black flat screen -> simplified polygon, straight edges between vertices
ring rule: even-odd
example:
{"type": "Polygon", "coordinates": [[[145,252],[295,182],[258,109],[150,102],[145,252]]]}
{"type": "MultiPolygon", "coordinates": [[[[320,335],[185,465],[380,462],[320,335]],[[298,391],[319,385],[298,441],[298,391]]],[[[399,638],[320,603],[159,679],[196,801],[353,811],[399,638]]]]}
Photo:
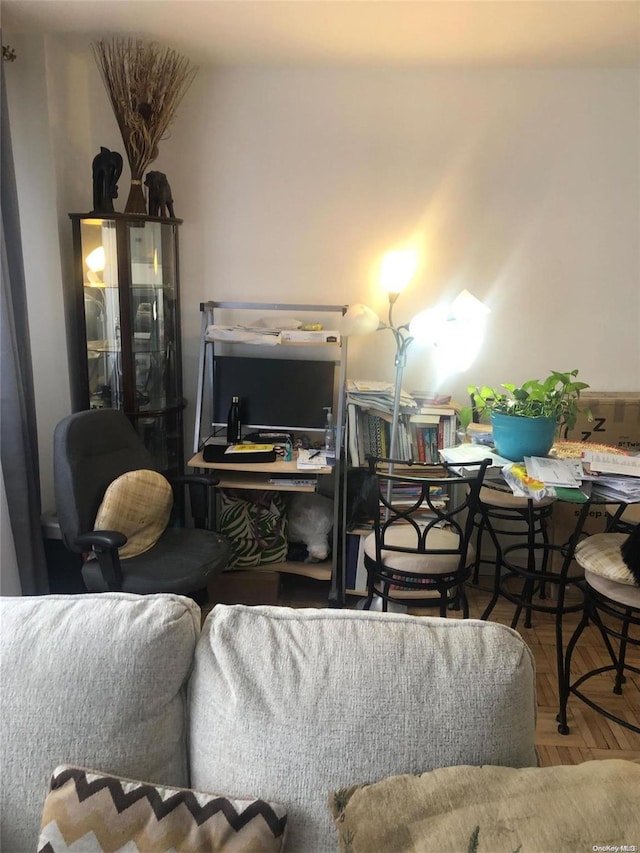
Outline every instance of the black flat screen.
{"type": "Polygon", "coordinates": [[[257,428],[266,427],[289,431],[309,429],[322,429],[326,419],[325,407],[334,405],[334,391],[336,362],[328,361],[214,356],[214,388],[213,401],[214,425],[225,425],[232,396],[237,395],[240,399],[241,421],[244,427],[257,428]]]}

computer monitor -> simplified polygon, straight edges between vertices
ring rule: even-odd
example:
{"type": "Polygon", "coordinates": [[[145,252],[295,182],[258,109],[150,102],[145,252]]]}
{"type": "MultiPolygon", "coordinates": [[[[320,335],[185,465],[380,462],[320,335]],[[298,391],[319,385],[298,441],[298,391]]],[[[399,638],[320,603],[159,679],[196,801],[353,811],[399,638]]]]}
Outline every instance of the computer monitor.
{"type": "Polygon", "coordinates": [[[213,406],[213,427],[226,425],[228,411],[234,394],[240,398],[241,421],[244,428],[297,432],[323,430],[326,419],[325,407],[335,407],[335,393],[337,386],[338,363],[333,361],[307,360],[221,356],[216,355],[214,359],[213,406]]]}

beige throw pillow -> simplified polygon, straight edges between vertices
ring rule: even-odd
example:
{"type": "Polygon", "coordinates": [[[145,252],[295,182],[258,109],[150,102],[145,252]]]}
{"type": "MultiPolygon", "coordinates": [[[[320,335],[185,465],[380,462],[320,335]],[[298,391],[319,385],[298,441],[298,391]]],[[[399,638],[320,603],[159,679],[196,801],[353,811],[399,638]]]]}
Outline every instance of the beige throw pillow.
{"type": "Polygon", "coordinates": [[[640,763],[615,758],[578,765],[520,769],[496,766],[456,766],[436,769],[418,776],[406,775],[392,777],[375,784],[355,786],[335,792],[330,796],[330,805],[340,838],[340,850],[344,853],[423,853],[429,851],[492,853],[576,853],[580,851],[625,849],[620,845],[635,845],[640,837],[640,763]]]}
{"type": "Polygon", "coordinates": [[[126,559],[143,553],[153,547],[164,531],[168,523],[173,502],[172,488],[164,476],[152,470],[142,469],[123,474],[110,484],[105,493],[94,523],[94,530],[116,530],[127,536],[127,542],[119,551],[120,559],[126,559]]]}
{"type": "Polygon", "coordinates": [[[121,850],[160,853],[193,853],[205,851],[220,853],[280,853],[283,848],[287,818],[283,806],[258,799],[242,800],[180,788],[169,788],[107,775],[63,764],[54,771],[49,792],[45,802],[37,853],[69,853],[80,850],[95,853],[121,850]]]}

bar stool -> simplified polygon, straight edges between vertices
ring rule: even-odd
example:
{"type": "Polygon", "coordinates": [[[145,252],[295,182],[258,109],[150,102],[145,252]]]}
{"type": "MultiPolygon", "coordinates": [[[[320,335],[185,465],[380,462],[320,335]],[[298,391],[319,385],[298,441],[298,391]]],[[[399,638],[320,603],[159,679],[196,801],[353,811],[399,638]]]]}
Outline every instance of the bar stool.
{"type": "Polygon", "coordinates": [[[564,669],[564,680],[561,685],[560,706],[558,731],[562,734],[570,734],[567,722],[567,704],[570,695],[574,695],[594,710],[622,726],[640,734],[640,727],[626,720],[613,710],[590,697],[581,689],[583,684],[598,675],[608,672],[615,672],[613,694],[621,695],[627,672],[640,673],[640,668],[629,663],[627,659],[628,646],[640,647],[640,590],[622,558],[620,547],[628,538],[628,533],[605,533],[594,535],[577,544],[575,551],[575,559],[585,572],[586,591],[583,616],[567,646],[564,669]],[[596,626],[606,647],[611,663],[588,671],[572,682],[570,671],[572,655],[580,638],[590,621],[596,626]]]}
{"type": "Polygon", "coordinates": [[[511,627],[516,628],[523,607],[526,607],[525,627],[531,627],[531,602],[537,586],[541,600],[546,598],[546,583],[551,546],[549,540],[548,523],[556,499],[552,497],[537,501],[515,495],[511,492],[484,484],[480,494],[481,511],[476,522],[477,529],[476,554],[472,583],[478,584],[480,563],[490,562],[481,557],[483,533],[488,532],[495,549],[493,595],[482,616],[483,621],[488,618],[501,594],[517,605],[511,627]],[[514,571],[505,557],[517,551],[525,551],[527,569],[514,571]],[[522,590],[516,594],[508,588],[507,581],[517,574],[523,581],[522,590]],[[498,536],[517,537],[517,541],[503,549],[498,536]],[[540,570],[536,566],[536,553],[541,555],[540,570]]]}
{"type": "MultiPolygon", "coordinates": [[[[493,597],[483,616],[487,619],[500,595],[500,582],[503,566],[503,550],[499,537],[517,537],[517,544],[524,541],[529,545],[540,543],[549,546],[548,521],[551,515],[555,498],[546,498],[538,502],[514,495],[511,491],[485,482],[480,493],[480,511],[474,522],[477,530],[475,559],[472,580],[473,585],[478,585],[480,565],[489,563],[494,566],[493,597]],[[485,532],[489,534],[495,549],[495,558],[491,560],[482,557],[482,541],[485,532]]],[[[546,572],[549,549],[545,548],[542,553],[543,564],[542,568],[546,572]]],[[[544,599],[546,595],[544,581],[540,587],[540,597],[544,599]]],[[[531,584],[526,591],[530,598],[533,591],[531,584]]],[[[527,613],[526,627],[530,627],[530,614],[527,613]]],[[[514,622],[517,624],[520,612],[514,622]]]]}

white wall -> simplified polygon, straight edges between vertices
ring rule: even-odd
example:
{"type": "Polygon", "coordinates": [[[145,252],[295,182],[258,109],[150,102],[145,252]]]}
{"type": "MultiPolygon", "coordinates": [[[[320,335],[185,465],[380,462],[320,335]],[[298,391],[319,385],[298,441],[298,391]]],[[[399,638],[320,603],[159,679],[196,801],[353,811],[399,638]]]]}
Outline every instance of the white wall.
{"type": "MultiPolygon", "coordinates": [[[[178,216],[184,219],[180,237],[185,392],[189,400],[186,434],[187,452],[191,444],[200,301],[213,299],[349,303],[363,301],[385,314],[385,299],[375,284],[376,265],[384,252],[412,239],[424,253],[423,267],[394,310],[397,323],[466,287],[492,308],[485,347],[473,370],[443,382],[462,402],[469,383],[496,384],[543,376],[551,369],[574,369],[596,390],[640,390],[640,110],[637,72],[620,70],[471,71],[201,68],[153,167],[168,173],[178,216]]],[[[70,254],[69,212],[91,207],[91,162],[100,145],[124,150],[92,57],[76,45],[66,54],[59,41],[49,43],[50,67],[47,82],[50,103],[64,106],[49,117],[58,185],[58,211],[63,267],[70,254]]],[[[351,339],[348,371],[351,376],[393,379],[393,339],[381,331],[370,338],[351,339]]],[[[438,381],[431,352],[414,345],[410,352],[404,387],[433,387],[438,381]]],[[[50,348],[33,343],[36,374],[49,369],[50,348]]],[[[117,208],[123,209],[129,185],[125,168],[117,208]]],[[[42,283],[29,275],[29,287],[37,291],[42,283]]],[[[60,371],[57,391],[66,396],[60,371]]],[[[29,104],[9,104],[19,112],[29,104]]]]}
{"type": "MultiPolygon", "coordinates": [[[[513,71],[457,72],[240,69],[202,73],[162,154],[173,161],[171,177],[178,210],[185,219],[182,259],[185,348],[189,356],[197,331],[196,306],[201,298],[322,299],[331,302],[366,301],[384,314],[386,301],[375,284],[375,264],[386,250],[413,238],[424,250],[424,267],[395,307],[397,321],[407,320],[418,310],[466,287],[492,307],[487,344],[474,370],[447,383],[460,398],[469,382],[519,381],[555,369],[577,368],[594,389],[640,390],[640,116],[637,73],[626,71],[513,71]]],[[[394,341],[384,332],[350,345],[350,375],[392,378],[394,341]]],[[[433,386],[435,378],[428,351],[410,351],[406,386],[433,386]]]]}

